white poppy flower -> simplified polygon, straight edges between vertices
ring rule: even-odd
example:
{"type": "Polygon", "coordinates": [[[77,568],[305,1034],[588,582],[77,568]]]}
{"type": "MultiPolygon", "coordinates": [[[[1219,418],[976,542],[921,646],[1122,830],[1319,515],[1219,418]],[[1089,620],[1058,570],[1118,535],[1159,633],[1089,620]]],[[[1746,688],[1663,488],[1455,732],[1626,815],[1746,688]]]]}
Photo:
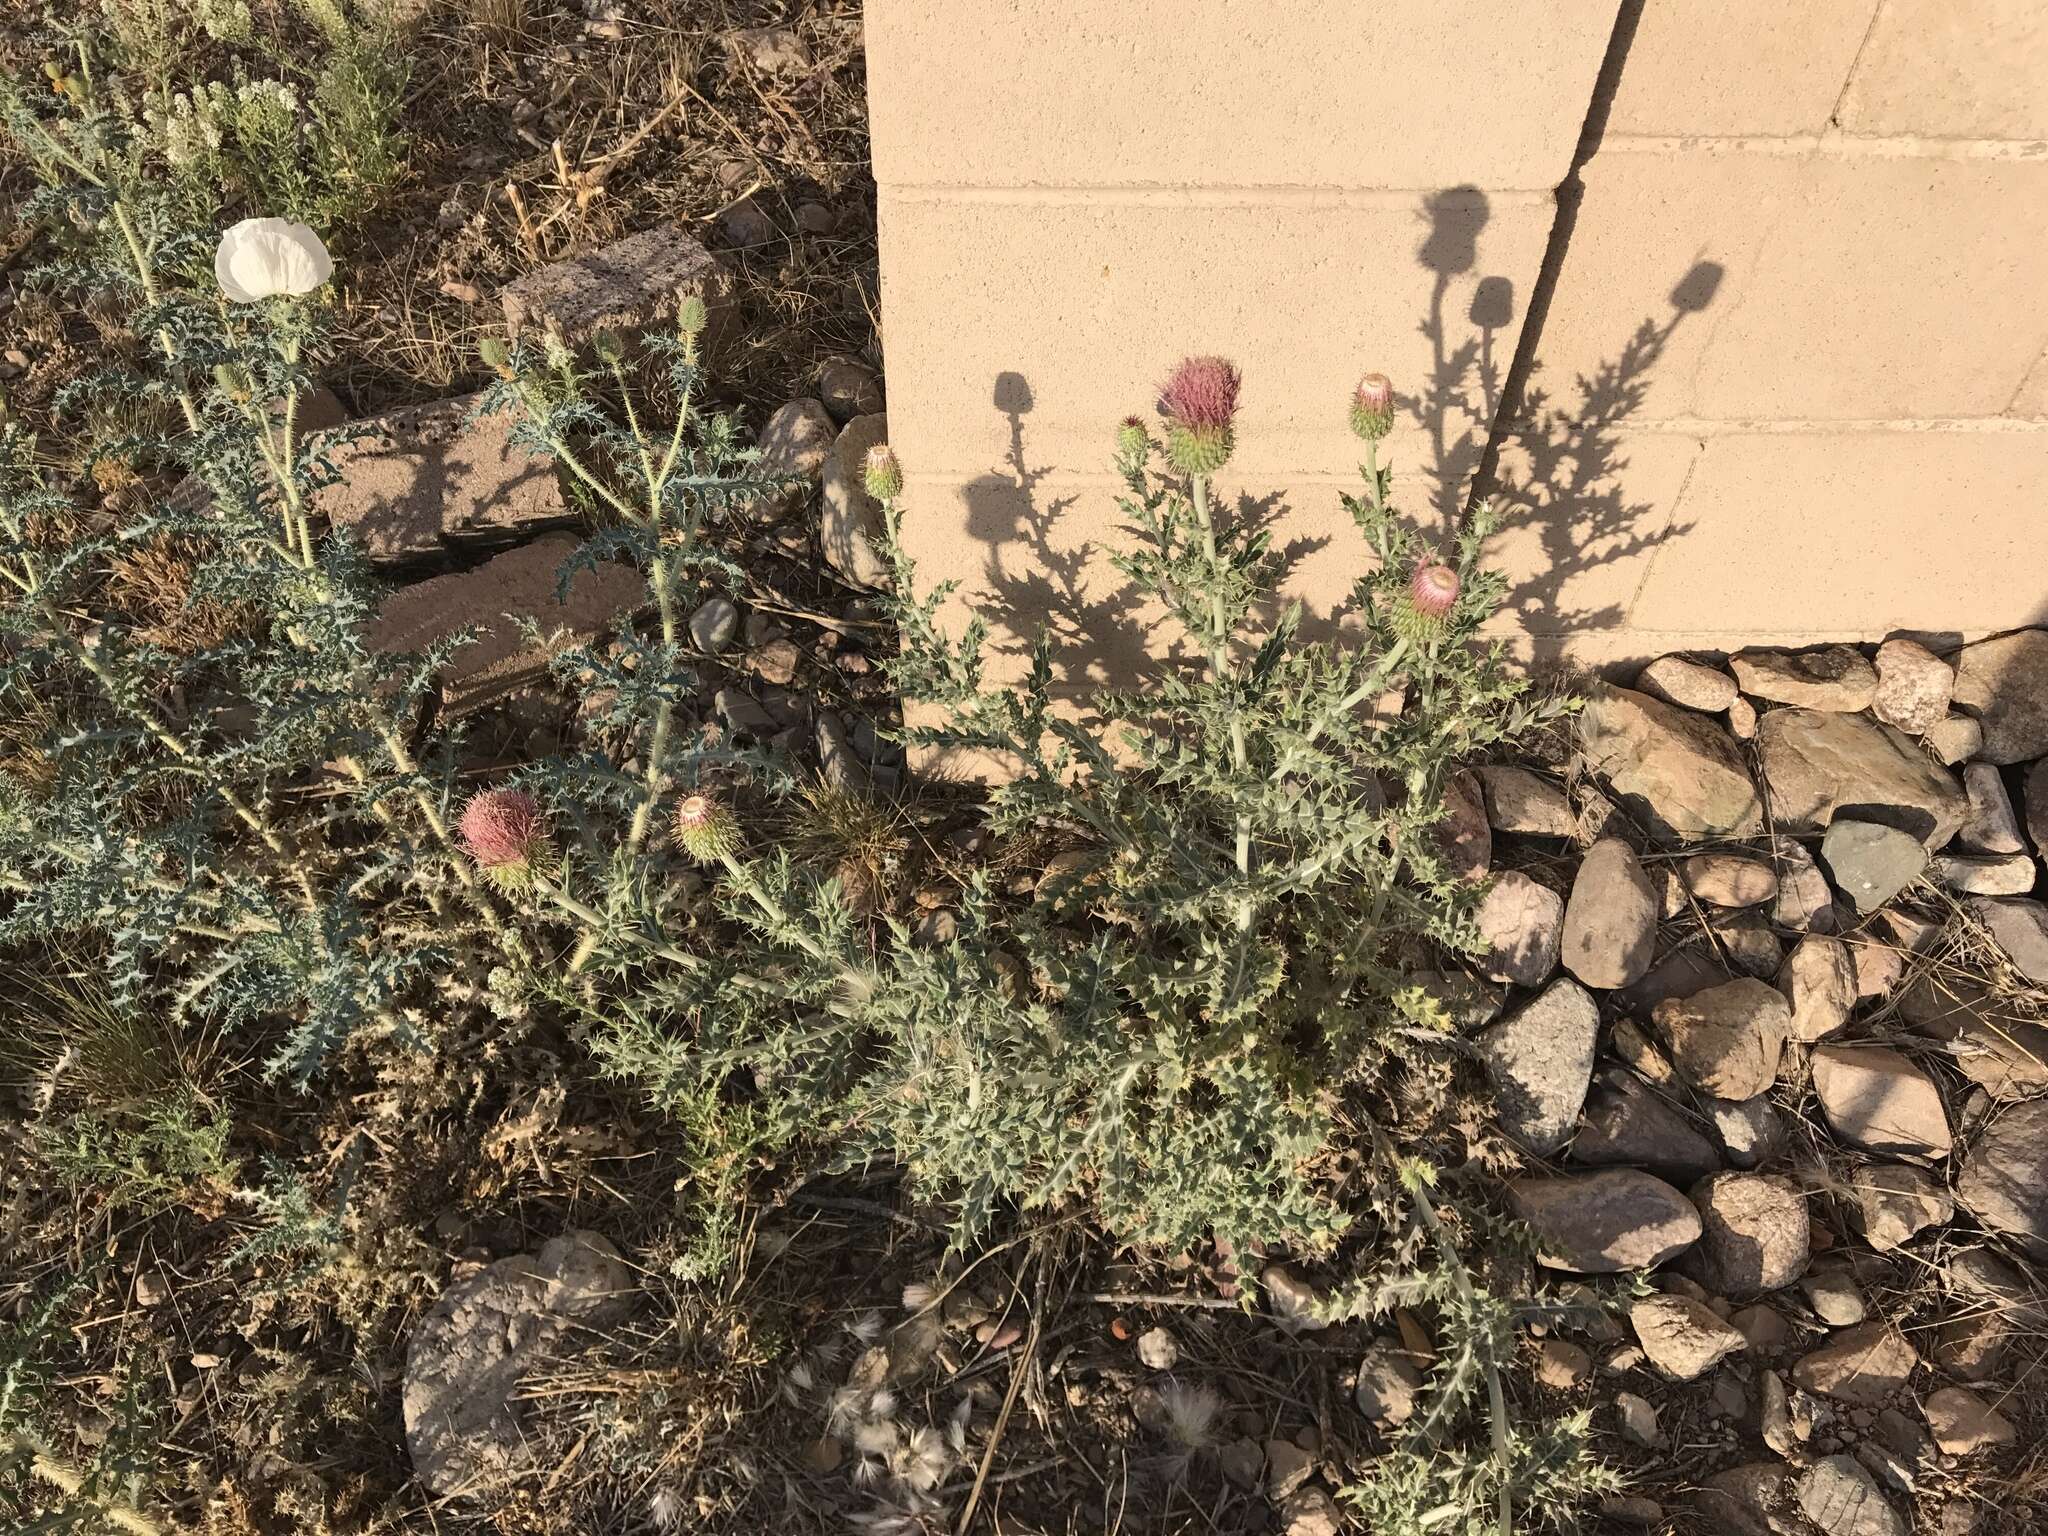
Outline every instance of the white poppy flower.
{"type": "Polygon", "coordinates": [[[244,219],[224,234],[217,249],[214,266],[216,277],[225,295],[233,302],[250,303],[278,294],[300,295],[311,292],[331,277],[332,261],[319,236],[308,226],[273,217],[244,219]]]}

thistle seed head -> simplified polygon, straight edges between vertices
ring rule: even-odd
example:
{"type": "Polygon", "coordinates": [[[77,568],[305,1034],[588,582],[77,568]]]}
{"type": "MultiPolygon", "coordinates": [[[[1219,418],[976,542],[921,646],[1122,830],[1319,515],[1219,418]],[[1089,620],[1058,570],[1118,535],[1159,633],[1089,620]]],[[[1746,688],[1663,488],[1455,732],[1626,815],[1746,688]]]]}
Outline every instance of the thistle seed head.
{"type": "Polygon", "coordinates": [[[1378,441],[1390,433],[1394,420],[1394,399],[1392,382],[1384,373],[1373,372],[1363,376],[1355,389],[1350,412],[1350,424],[1354,433],[1362,439],[1378,441]]]}
{"type": "Polygon", "coordinates": [[[738,829],[732,813],[717,796],[705,791],[698,791],[685,796],[677,806],[672,825],[675,844],[700,862],[715,862],[734,852],[738,844],[738,829]]]}
{"type": "Polygon", "coordinates": [[[902,493],[903,474],[900,462],[892,449],[884,442],[868,448],[863,460],[863,478],[866,492],[877,501],[885,503],[892,501],[902,493]]]}

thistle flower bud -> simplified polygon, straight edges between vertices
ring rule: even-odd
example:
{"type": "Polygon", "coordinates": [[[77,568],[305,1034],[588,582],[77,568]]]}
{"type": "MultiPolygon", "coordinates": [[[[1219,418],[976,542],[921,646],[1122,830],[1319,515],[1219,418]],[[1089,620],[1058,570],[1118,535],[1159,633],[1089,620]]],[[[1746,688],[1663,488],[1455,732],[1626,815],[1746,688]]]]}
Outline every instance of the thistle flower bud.
{"type": "Polygon", "coordinates": [[[492,882],[508,892],[524,890],[553,869],[554,857],[544,815],[534,797],[514,788],[479,791],[466,805],[458,823],[458,831],[474,860],[492,882]]]}
{"type": "Polygon", "coordinates": [[[677,326],[679,334],[684,337],[692,337],[702,333],[708,322],[708,313],[704,300],[698,294],[679,294],[677,326]]]}
{"type": "Polygon", "coordinates": [[[1394,620],[1397,631],[1415,647],[1420,648],[1442,636],[1460,593],[1460,578],[1454,569],[1433,556],[1428,556],[1417,565],[1395,609],[1394,620]]]}
{"type": "Polygon", "coordinates": [[[1144,423],[1139,417],[1132,415],[1123,419],[1118,428],[1116,438],[1117,453],[1120,459],[1134,463],[1142,462],[1149,452],[1151,441],[1144,423]]]}
{"type": "Polygon", "coordinates": [[[551,318],[544,329],[543,348],[549,366],[560,371],[569,371],[573,365],[573,357],[564,334],[558,323],[551,318]]]}
{"type": "Polygon", "coordinates": [[[1236,368],[1222,357],[1206,356],[1183,359],[1161,388],[1157,409],[1165,420],[1167,459],[1178,472],[1192,476],[1208,476],[1226,463],[1234,446],[1233,429],[1241,378],[1236,368]]]}
{"type": "Polygon", "coordinates": [[[215,364],[213,372],[216,384],[224,394],[237,403],[245,403],[252,397],[253,387],[246,370],[227,363],[215,364]]]}
{"type": "Polygon", "coordinates": [[[622,340],[617,332],[609,328],[601,328],[593,335],[593,349],[601,361],[614,366],[622,364],[624,359],[624,348],[622,340]]]}
{"type": "Polygon", "coordinates": [[[482,362],[502,378],[509,378],[511,374],[509,347],[503,338],[495,335],[487,335],[478,342],[478,352],[482,362]]]}
{"type": "Polygon", "coordinates": [[[863,476],[866,492],[877,501],[885,503],[892,501],[902,493],[903,475],[900,462],[894,452],[885,442],[868,448],[863,460],[863,476]]]}
{"type": "Polygon", "coordinates": [[[738,826],[730,810],[716,795],[700,791],[686,796],[677,806],[673,820],[673,833],[675,844],[700,862],[719,861],[734,852],[738,845],[738,826]]]}
{"type": "Polygon", "coordinates": [[[1377,442],[1390,432],[1394,421],[1394,399],[1392,382],[1385,374],[1374,372],[1363,376],[1355,389],[1350,412],[1350,427],[1359,438],[1377,442]]]}

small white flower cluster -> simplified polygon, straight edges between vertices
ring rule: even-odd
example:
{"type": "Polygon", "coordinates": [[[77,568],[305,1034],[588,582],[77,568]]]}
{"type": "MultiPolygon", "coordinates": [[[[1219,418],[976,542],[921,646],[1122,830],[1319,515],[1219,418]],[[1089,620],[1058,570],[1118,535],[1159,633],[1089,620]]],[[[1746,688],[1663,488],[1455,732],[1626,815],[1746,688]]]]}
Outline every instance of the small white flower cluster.
{"type": "Polygon", "coordinates": [[[193,0],[194,17],[210,37],[219,42],[230,44],[246,43],[253,37],[253,18],[248,0],[193,0]]]}
{"type": "Polygon", "coordinates": [[[172,166],[180,169],[190,167],[221,148],[223,140],[218,109],[209,94],[209,86],[200,86],[194,96],[181,91],[170,98],[166,108],[146,107],[142,115],[147,128],[160,141],[166,158],[172,166]]]}

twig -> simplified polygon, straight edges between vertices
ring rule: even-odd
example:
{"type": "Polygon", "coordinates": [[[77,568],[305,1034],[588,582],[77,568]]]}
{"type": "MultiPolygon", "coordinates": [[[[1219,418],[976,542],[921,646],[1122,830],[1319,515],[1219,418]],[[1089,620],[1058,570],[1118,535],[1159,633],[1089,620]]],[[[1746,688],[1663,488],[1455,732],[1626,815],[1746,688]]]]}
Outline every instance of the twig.
{"type": "Polygon", "coordinates": [[[1165,1306],[1222,1310],[1243,1310],[1242,1304],[1234,1299],[1218,1297],[1203,1297],[1168,1294],[1133,1293],[1095,1293],[1088,1298],[1095,1303],[1122,1306],[1165,1306]]]}
{"type": "Polygon", "coordinates": [[[971,1526],[984,1487],[989,1480],[992,1464],[1026,1377],[1034,1364],[1042,1330],[1047,1287],[1047,1274],[1052,1243],[1040,1248],[1038,1285],[1029,1330],[1017,1355],[1010,1383],[979,1465],[975,1481],[955,1529],[955,1536],[964,1536],[971,1526]]]}

